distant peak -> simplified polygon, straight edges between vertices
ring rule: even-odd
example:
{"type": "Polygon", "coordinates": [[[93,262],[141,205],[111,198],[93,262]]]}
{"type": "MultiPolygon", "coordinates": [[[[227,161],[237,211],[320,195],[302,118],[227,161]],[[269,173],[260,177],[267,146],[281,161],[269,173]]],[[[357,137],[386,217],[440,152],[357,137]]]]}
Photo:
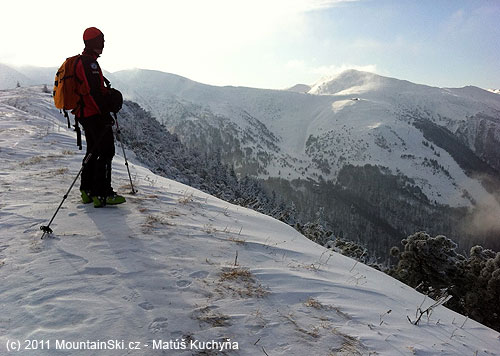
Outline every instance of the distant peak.
{"type": "Polygon", "coordinates": [[[381,81],[382,77],[374,73],[352,69],[349,69],[333,76],[326,77],[317,82],[308,93],[313,94],[322,95],[345,94],[353,94],[372,89],[381,81]]]}
{"type": "Polygon", "coordinates": [[[336,75],[333,79],[334,80],[339,80],[350,81],[355,83],[357,82],[358,83],[365,82],[369,80],[373,80],[375,78],[380,78],[380,76],[374,73],[370,72],[362,71],[354,69],[350,69],[342,72],[336,75]]]}
{"type": "Polygon", "coordinates": [[[293,86],[284,90],[289,91],[301,93],[306,93],[310,91],[311,90],[311,86],[304,84],[297,84],[293,86]]]}

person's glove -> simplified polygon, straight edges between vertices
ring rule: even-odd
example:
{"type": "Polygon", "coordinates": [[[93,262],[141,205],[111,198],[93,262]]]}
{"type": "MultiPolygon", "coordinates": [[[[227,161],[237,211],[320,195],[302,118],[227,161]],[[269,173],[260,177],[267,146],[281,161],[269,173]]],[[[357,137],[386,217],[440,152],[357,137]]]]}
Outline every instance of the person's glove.
{"type": "Polygon", "coordinates": [[[114,126],[115,122],[115,121],[111,114],[109,113],[102,115],[102,117],[104,126],[114,126]]]}

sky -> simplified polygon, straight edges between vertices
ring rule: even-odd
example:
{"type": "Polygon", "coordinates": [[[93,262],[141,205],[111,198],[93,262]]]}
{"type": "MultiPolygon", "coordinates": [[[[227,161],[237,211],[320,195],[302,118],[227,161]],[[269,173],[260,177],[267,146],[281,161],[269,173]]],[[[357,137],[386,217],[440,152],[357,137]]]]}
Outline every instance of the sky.
{"type": "Polygon", "coordinates": [[[272,0],[149,0],[63,1],[17,0],[1,2],[0,41],[0,64],[57,67],[68,57],[81,52],[83,48],[82,34],[86,27],[97,26],[105,35],[105,48],[99,63],[103,69],[111,72],[132,68],[153,69],[181,75],[205,84],[281,89],[300,83],[311,85],[323,78],[351,68],[368,71],[417,83],[443,87],[458,87],[473,85],[485,88],[500,88],[500,0],[272,0]]]}

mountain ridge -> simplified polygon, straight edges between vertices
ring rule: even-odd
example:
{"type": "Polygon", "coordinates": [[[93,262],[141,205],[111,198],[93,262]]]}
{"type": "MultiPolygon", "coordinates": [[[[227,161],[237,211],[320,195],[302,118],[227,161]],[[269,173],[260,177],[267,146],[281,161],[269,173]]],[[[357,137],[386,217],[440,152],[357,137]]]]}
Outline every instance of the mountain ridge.
{"type": "MultiPolygon", "coordinates": [[[[370,72],[354,69],[347,69],[337,74],[319,79],[312,85],[299,83],[289,88],[283,89],[289,91],[297,91],[303,94],[303,89],[312,88],[320,84],[337,79],[340,76],[345,76],[351,73],[360,73],[364,75],[372,75],[384,79],[388,79],[432,88],[449,89],[460,89],[470,87],[476,88],[494,93],[499,93],[500,89],[483,88],[472,85],[467,85],[463,87],[440,87],[422,83],[415,83],[407,80],[395,78],[370,72]]],[[[0,63],[0,74],[4,71],[8,70],[15,71],[21,77],[30,79],[29,85],[38,85],[51,83],[58,67],[41,67],[33,65],[16,66],[4,63],[0,63]]],[[[133,68],[131,69],[123,69],[112,72],[104,70],[105,74],[110,75],[128,72],[153,72],[159,74],[165,74],[187,80],[199,84],[206,85],[212,87],[227,87],[246,88],[268,90],[280,90],[278,89],[272,89],[253,87],[234,85],[215,85],[199,82],[181,75],[160,70],[154,69],[133,68]]],[[[0,88],[3,89],[11,89],[9,88],[0,88]]]]}
{"type": "MultiPolygon", "coordinates": [[[[382,92],[382,97],[375,98],[369,93],[360,98],[351,96],[360,93],[351,92],[333,95],[315,95],[239,87],[216,87],[204,85],[198,86],[195,82],[175,77],[175,83],[164,86],[164,80],[168,79],[167,75],[155,73],[155,82],[150,82],[152,88],[131,88],[130,83],[126,94],[132,98],[142,97],[145,99],[137,101],[153,112],[157,118],[175,131],[174,126],[181,124],[175,119],[169,124],[175,114],[175,106],[185,108],[193,103],[198,107],[195,111],[209,111],[241,126],[241,121],[236,118],[246,113],[259,121],[284,142],[283,158],[294,154],[297,161],[309,159],[305,153],[308,138],[323,135],[325,130],[342,131],[342,123],[332,126],[331,115],[338,117],[337,121],[344,121],[351,124],[352,129],[361,130],[359,126],[353,125],[350,117],[363,115],[366,119],[374,113],[383,119],[394,115],[394,109],[399,111],[392,125],[398,125],[413,113],[408,113],[413,107],[399,108],[394,103],[398,98],[387,99],[387,95],[382,92]],[[282,132],[284,128],[291,125],[302,134],[302,138],[297,139],[297,134],[282,132]],[[288,119],[277,122],[284,114],[288,119]],[[360,110],[352,111],[354,103],[360,110]],[[162,84],[155,89],[157,82],[162,84]],[[331,102],[330,96],[335,96],[331,102]],[[309,106],[312,110],[303,108],[309,106]],[[274,105],[273,101],[279,104],[274,105]]],[[[450,104],[434,101],[425,96],[418,100],[425,100],[424,104],[444,109],[436,119],[441,121],[448,120],[448,127],[452,132],[456,131],[458,111],[460,121],[466,121],[468,116],[476,115],[480,110],[473,107],[479,107],[485,103],[474,101],[473,95],[467,99],[471,104],[472,109],[461,109],[465,105],[459,100],[454,98],[462,92],[471,92],[470,87],[457,92],[455,89],[443,89],[413,84],[406,81],[394,80],[398,83],[424,90],[432,90],[432,95],[437,92],[448,100],[450,104]]],[[[390,130],[391,123],[384,124],[381,120],[371,120],[365,126],[375,132],[384,125],[390,130]]],[[[383,78],[370,73],[365,73],[353,70],[345,73],[372,77],[383,78]]],[[[417,107],[418,115],[427,117],[426,108],[417,107]]],[[[500,111],[500,102],[493,101],[495,111],[500,111]]],[[[123,72],[118,72],[116,77],[119,81],[123,79],[123,72]]],[[[322,173],[316,168],[317,176],[322,173]]],[[[399,100],[403,94],[398,92],[399,100]]],[[[272,176],[276,176],[276,167],[272,176]]],[[[344,84],[341,91],[347,88],[344,84]]],[[[472,149],[478,148],[475,143],[472,149]]],[[[136,72],[137,77],[142,72],[136,72]]],[[[342,142],[348,142],[347,137],[342,142]]],[[[486,98],[487,103],[492,99],[486,98]]]]}
{"type": "MultiPolygon", "coordinates": [[[[320,203],[321,199],[309,200],[302,210],[311,212],[305,221],[315,219],[313,212],[322,207],[328,212],[327,227],[337,233],[348,234],[351,239],[370,245],[386,235],[391,237],[392,244],[397,244],[404,235],[397,236],[396,231],[404,231],[405,224],[397,214],[379,216],[374,208],[368,215],[362,208],[364,203],[376,207],[384,195],[370,195],[370,203],[359,196],[355,189],[345,194],[335,186],[339,173],[349,166],[359,167],[348,170],[349,174],[362,173],[365,166],[379,167],[388,174],[374,174],[373,179],[391,179],[400,176],[416,189],[420,189],[427,199],[427,207],[421,206],[421,211],[435,212],[422,216],[417,211],[405,216],[407,224],[415,229],[441,233],[461,242],[466,250],[473,241],[498,249],[495,237],[500,231],[500,226],[493,224],[486,229],[475,223],[473,232],[465,226],[471,221],[490,221],[488,212],[500,213],[500,206],[494,192],[500,166],[500,153],[497,148],[500,144],[500,96],[474,87],[454,89],[432,87],[357,71],[349,71],[339,76],[339,82],[328,82],[333,91],[321,90],[328,95],[318,95],[286,91],[238,87],[215,87],[184,80],[169,82],[167,74],[155,73],[153,80],[137,71],[134,82],[128,82],[121,72],[114,77],[122,86],[124,94],[148,110],[172,132],[176,133],[185,144],[202,152],[219,152],[224,162],[233,166],[237,174],[256,177],[267,183],[271,190],[286,184],[292,187],[279,190],[286,200],[294,201],[302,190],[315,197],[314,186],[324,181],[332,185],[326,192],[351,199],[358,222],[346,225],[349,208],[344,198],[320,203]],[[445,133],[450,140],[442,141],[439,135],[445,133]],[[457,210],[451,214],[447,206],[457,210]],[[469,157],[467,166],[462,158],[469,157]]],[[[410,209],[415,206],[406,195],[388,195],[396,198],[399,209],[410,209]]],[[[390,247],[384,244],[378,247],[377,254],[386,255],[390,247]]]]}
{"type": "MultiPolygon", "coordinates": [[[[130,71],[122,71],[108,75],[114,86],[122,91],[125,97],[137,102],[188,146],[202,153],[207,152],[219,154],[224,163],[231,165],[239,176],[249,175],[268,182],[275,178],[295,188],[295,194],[302,188],[314,197],[314,185],[325,181],[332,185],[327,191],[339,194],[341,187],[334,187],[341,172],[356,174],[366,171],[363,167],[378,167],[387,174],[375,174],[374,179],[392,179],[399,176],[426,196],[429,205],[423,210],[436,212],[419,218],[417,211],[405,217],[415,219],[407,222],[410,226],[448,235],[457,241],[484,241],[486,237],[462,232],[455,228],[471,221],[489,221],[488,212],[500,213],[498,199],[488,186],[500,168],[500,96],[471,86],[456,89],[432,87],[354,70],[339,74],[336,81],[328,81],[321,91],[327,95],[316,95],[289,91],[227,86],[221,87],[202,84],[174,74],[137,69],[130,71]],[[458,212],[456,220],[448,221],[449,212],[446,207],[469,210],[469,218],[458,212]],[[438,231],[444,221],[448,228],[438,231]],[[450,139],[443,142],[442,133],[450,139]],[[315,184],[304,185],[303,181],[310,181],[315,184]]],[[[345,227],[345,219],[350,210],[343,200],[336,205],[322,206],[328,211],[341,210],[342,214],[326,223],[331,230],[350,235],[353,240],[371,235],[371,240],[384,237],[384,226],[391,226],[390,231],[404,231],[404,224],[396,214],[390,217],[376,216],[373,210],[368,215],[361,210],[356,216],[365,222],[345,227]],[[374,226],[378,219],[380,227],[374,226]]],[[[354,209],[361,209],[364,199],[355,190],[343,195],[352,197],[354,209]]],[[[401,198],[397,205],[409,210],[413,203],[407,198],[401,198]]],[[[304,208],[310,212],[318,211],[317,201],[304,208]]],[[[284,189],[286,199],[292,199],[293,189],[284,189]]],[[[365,203],[375,207],[382,202],[374,200],[365,203]]],[[[403,236],[393,236],[393,243],[398,243],[403,236]]],[[[500,227],[494,225],[493,231],[500,231],[500,227]]],[[[494,233],[488,232],[489,240],[494,233]]]]}

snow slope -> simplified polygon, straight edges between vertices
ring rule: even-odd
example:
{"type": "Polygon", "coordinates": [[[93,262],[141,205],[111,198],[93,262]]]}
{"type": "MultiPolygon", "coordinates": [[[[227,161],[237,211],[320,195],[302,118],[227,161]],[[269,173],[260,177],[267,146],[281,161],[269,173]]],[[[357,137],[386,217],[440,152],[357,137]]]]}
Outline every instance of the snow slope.
{"type": "MultiPolygon", "coordinates": [[[[414,320],[417,307],[426,308],[434,302],[384,274],[313,243],[285,224],[250,210],[232,205],[184,185],[155,175],[140,165],[131,164],[131,170],[139,193],[134,196],[127,195],[127,204],[97,210],[80,202],[77,188],[73,190],[53,223],[54,237],[41,240],[40,225],[47,223],[80,167],[82,153],[75,150],[74,135],[51,104],[50,95],[42,93],[41,86],[0,92],[0,274],[1,278],[0,355],[9,354],[6,347],[21,347],[20,355],[102,355],[217,354],[212,350],[195,349],[205,345],[213,348],[216,340],[236,350],[225,350],[219,354],[245,355],[266,354],[273,355],[500,355],[500,337],[498,333],[441,306],[437,307],[416,326],[407,321],[407,316],[414,320]],[[95,351],[55,350],[63,342],[81,342],[91,347],[98,341],[119,340],[111,346],[138,349],[95,351]],[[25,340],[37,340],[37,350],[27,350],[25,340]],[[187,349],[164,351],[167,346],[187,349]]],[[[130,189],[122,156],[114,159],[114,187],[124,194],[130,189]]]]}

